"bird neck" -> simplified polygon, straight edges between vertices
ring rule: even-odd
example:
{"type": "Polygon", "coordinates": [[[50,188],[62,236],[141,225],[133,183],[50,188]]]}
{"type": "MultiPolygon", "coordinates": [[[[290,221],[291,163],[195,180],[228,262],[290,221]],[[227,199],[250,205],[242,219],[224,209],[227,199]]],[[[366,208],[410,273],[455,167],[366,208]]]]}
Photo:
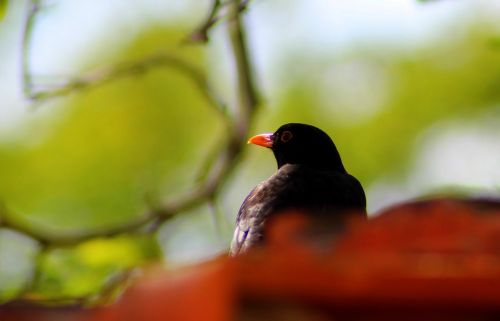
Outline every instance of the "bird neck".
{"type": "Polygon", "coordinates": [[[342,173],[347,173],[344,167],[339,154],[335,149],[335,152],[331,152],[327,154],[319,155],[312,155],[304,153],[305,154],[293,155],[296,157],[291,157],[288,154],[287,157],[282,157],[282,155],[275,155],[278,167],[278,169],[287,164],[301,165],[309,167],[314,169],[323,170],[334,171],[342,173]]]}

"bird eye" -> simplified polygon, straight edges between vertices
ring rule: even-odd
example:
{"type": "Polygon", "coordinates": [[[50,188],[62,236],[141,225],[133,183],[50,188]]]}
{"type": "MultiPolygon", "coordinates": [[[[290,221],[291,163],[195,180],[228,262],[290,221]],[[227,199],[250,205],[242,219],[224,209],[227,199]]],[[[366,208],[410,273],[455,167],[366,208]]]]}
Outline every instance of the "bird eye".
{"type": "Polygon", "coordinates": [[[293,136],[291,132],[289,131],[285,131],[281,134],[280,138],[283,143],[285,143],[289,141],[293,136]]]}

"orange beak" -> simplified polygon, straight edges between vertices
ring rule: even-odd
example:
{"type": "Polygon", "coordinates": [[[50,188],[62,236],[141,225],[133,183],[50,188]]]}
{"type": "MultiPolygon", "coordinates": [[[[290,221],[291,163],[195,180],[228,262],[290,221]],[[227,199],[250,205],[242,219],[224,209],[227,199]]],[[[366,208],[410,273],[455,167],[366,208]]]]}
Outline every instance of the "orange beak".
{"type": "Polygon", "coordinates": [[[254,136],[249,139],[247,143],[249,144],[253,144],[265,147],[270,148],[273,146],[273,133],[264,133],[266,134],[261,134],[254,136]]]}

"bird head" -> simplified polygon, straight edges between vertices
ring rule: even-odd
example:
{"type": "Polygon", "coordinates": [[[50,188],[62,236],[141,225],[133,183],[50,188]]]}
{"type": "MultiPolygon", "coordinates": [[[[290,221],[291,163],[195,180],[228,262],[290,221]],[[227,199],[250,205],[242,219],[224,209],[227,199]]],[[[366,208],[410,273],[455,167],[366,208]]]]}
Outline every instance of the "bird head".
{"type": "Polygon", "coordinates": [[[279,168],[286,164],[293,164],[306,165],[313,168],[338,171],[344,173],[346,172],[336,147],[330,137],[320,129],[310,125],[295,123],[290,123],[282,126],[273,133],[266,133],[254,136],[249,139],[248,143],[270,148],[273,152],[279,168]]]}

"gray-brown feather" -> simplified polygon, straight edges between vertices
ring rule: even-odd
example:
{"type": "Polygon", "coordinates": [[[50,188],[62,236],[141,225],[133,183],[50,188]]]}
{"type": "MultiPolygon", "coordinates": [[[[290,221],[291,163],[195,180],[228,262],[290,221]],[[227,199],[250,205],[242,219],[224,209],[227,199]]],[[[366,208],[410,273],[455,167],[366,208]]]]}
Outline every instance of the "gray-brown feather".
{"type": "Polygon", "coordinates": [[[281,167],[276,173],[253,189],[244,201],[237,215],[236,226],[231,245],[230,254],[234,255],[244,252],[255,245],[262,244],[265,238],[265,224],[271,215],[289,209],[306,209],[310,212],[327,212],[333,216],[338,210],[349,209],[364,209],[366,205],[364,192],[359,182],[351,175],[334,171],[318,170],[305,166],[288,164],[281,167]]]}

